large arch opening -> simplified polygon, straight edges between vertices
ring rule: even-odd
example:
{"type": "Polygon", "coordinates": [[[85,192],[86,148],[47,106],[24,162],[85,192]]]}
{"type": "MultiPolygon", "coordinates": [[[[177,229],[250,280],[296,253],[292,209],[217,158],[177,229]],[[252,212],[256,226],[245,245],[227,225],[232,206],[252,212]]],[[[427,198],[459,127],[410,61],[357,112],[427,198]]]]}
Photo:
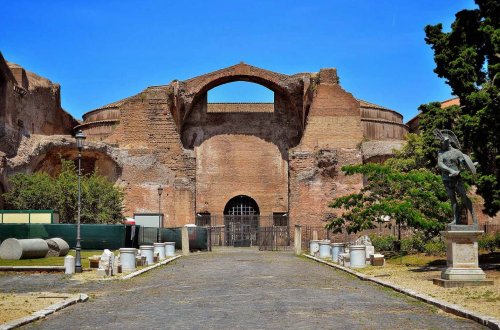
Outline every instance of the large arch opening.
{"type": "Polygon", "coordinates": [[[244,195],[240,195],[232,198],[228,201],[224,209],[224,220],[226,244],[227,246],[242,247],[257,245],[257,238],[259,226],[260,210],[256,201],[251,197],[244,195]]]}
{"type": "Polygon", "coordinates": [[[227,103],[231,104],[238,103],[274,103],[274,91],[257,83],[242,81],[236,81],[223,84],[210,89],[207,93],[207,101],[209,104],[218,103],[227,103]]]}
{"type": "Polygon", "coordinates": [[[289,93],[268,82],[264,82],[260,79],[240,79],[240,77],[231,77],[231,79],[214,81],[207,85],[195,96],[181,128],[181,140],[185,148],[194,149],[199,146],[205,141],[217,135],[238,135],[255,136],[265,141],[275,144],[279,149],[283,160],[287,159],[288,149],[297,145],[300,141],[303,131],[300,118],[296,110],[296,102],[292,102],[289,93]]]}

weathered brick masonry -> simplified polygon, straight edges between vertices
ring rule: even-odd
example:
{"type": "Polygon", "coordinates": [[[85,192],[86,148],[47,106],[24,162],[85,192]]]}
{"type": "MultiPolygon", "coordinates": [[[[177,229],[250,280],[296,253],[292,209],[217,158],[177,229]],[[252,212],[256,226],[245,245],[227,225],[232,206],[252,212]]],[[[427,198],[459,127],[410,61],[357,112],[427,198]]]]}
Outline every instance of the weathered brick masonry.
{"type": "MultiPolygon", "coordinates": [[[[398,113],[357,99],[340,87],[335,69],[323,69],[318,73],[280,74],[241,63],[230,67],[184,81],[174,81],[167,85],[150,87],[138,94],[86,113],[81,123],[66,119],[67,115],[61,111],[57,94],[56,103],[50,107],[52,124],[46,127],[59,127],[59,131],[46,129],[38,139],[27,137],[18,146],[8,142],[1,150],[17,149],[17,154],[3,156],[5,164],[2,170],[2,182],[6,185],[8,175],[17,171],[57,170],[58,153],[67,158],[75,158],[74,144],[68,133],[81,128],[88,137],[83,166],[88,170],[96,167],[125,190],[125,214],[158,212],[158,185],[165,188],[161,201],[165,226],[177,226],[194,222],[196,213],[222,214],[228,201],[235,196],[245,195],[255,200],[262,216],[283,213],[290,214],[290,226],[296,223],[321,225],[331,211],[327,205],[334,197],[356,191],[362,186],[362,180],[360,176],[345,177],[340,170],[341,166],[370,160],[362,153],[364,143],[374,141],[387,146],[382,153],[371,152],[369,156],[379,160],[390,154],[389,146],[400,143],[407,129],[398,113]],[[274,103],[207,104],[207,93],[211,88],[234,81],[246,81],[259,84],[272,90],[275,96],[274,103]]],[[[0,92],[24,85],[7,73],[9,86],[2,82],[0,92]]],[[[15,127],[15,122],[4,120],[4,126],[15,127]]]]}

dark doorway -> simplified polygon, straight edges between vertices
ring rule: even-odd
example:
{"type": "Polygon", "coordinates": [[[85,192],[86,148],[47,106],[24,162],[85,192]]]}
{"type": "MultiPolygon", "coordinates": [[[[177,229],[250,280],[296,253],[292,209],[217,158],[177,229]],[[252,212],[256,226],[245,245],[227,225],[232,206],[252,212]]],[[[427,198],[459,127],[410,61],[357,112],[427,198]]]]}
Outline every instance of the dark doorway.
{"type": "Polygon", "coordinates": [[[232,246],[239,247],[256,245],[259,223],[260,210],[255,200],[248,196],[240,195],[229,200],[224,209],[224,222],[226,234],[225,238],[227,246],[232,246]]]}

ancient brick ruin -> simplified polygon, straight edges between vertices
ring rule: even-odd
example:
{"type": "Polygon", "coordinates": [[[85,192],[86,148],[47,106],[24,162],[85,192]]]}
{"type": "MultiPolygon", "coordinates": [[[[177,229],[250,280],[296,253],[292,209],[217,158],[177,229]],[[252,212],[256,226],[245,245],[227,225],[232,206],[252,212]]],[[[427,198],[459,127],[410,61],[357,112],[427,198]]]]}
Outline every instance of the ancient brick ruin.
{"type": "Polygon", "coordinates": [[[223,215],[230,200],[244,196],[255,202],[260,215],[289,215],[289,226],[299,223],[321,226],[332,211],[327,205],[334,197],[357,191],[363,185],[361,176],[346,177],[339,168],[346,164],[385,160],[391,153],[393,148],[400,145],[408,129],[397,112],[357,99],[339,86],[336,69],[322,69],[317,73],[280,74],[242,63],[184,81],[174,81],[167,85],[149,87],[138,94],[86,113],[82,122],[77,122],[60,108],[59,87],[41,78],[0,58],[1,169],[1,189],[8,189],[8,176],[14,172],[43,170],[56,174],[60,164],[59,156],[74,160],[76,152],[71,134],[81,129],[87,137],[83,160],[85,171],[91,171],[95,168],[125,190],[125,214],[158,212],[158,185],[164,186],[161,203],[165,226],[179,226],[194,222],[197,214],[223,215]],[[245,81],[263,85],[274,92],[274,103],[207,103],[207,92],[214,87],[235,81],[245,81]]]}

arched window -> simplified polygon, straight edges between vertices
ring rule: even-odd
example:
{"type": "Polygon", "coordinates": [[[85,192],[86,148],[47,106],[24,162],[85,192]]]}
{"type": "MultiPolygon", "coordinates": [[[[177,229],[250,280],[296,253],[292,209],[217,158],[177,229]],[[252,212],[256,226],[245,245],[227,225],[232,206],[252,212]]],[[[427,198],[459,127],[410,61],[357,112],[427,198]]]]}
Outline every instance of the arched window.
{"type": "Polygon", "coordinates": [[[259,223],[259,218],[260,210],[255,200],[248,196],[240,195],[229,200],[225,207],[224,212],[225,235],[226,245],[231,246],[249,246],[257,244],[257,238],[259,223]]]}
{"type": "Polygon", "coordinates": [[[241,195],[232,198],[226,205],[224,211],[224,215],[240,216],[251,215],[259,215],[260,211],[258,206],[254,199],[247,196],[241,195]]]}

